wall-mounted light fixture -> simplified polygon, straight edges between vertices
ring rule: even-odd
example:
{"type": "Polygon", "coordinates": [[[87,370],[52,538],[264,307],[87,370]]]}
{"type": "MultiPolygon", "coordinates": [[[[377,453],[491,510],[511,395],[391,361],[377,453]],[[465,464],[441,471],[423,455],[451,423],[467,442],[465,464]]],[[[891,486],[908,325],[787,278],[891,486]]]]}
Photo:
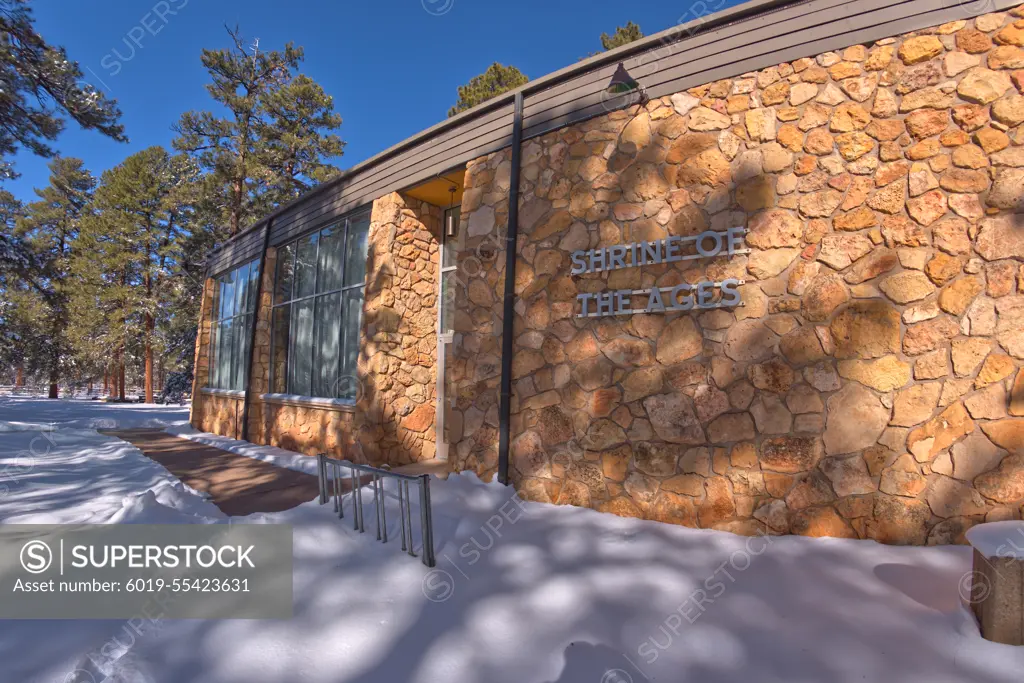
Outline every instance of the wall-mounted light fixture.
{"type": "MultiPolygon", "coordinates": [[[[457,231],[454,212],[450,210],[447,212],[446,229],[446,236],[450,238],[455,237],[457,231]]],[[[454,185],[452,185],[449,190],[450,194],[451,194],[450,207],[454,208],[454,197],[458,188],[454,185]]]]}
{"type": "Polygon", "coordinates": [[[617,67],[606,90],[610,95],[621,95],[633,92],[639,93],[640,98],[640,102],[645,102],[648,98],[645,88],[635,79],[631,76],[625,68],[623,63],[620,62],[617,67]]]}

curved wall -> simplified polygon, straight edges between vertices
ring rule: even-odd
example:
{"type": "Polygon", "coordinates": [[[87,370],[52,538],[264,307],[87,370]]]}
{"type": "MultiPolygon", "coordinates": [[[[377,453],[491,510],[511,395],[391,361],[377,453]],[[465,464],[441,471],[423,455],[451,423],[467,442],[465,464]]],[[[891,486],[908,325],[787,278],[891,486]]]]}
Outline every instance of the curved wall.
{"type": "MultiPolygon", "coordinates": [[[[511,476],[529,498],[688,525],[738,531],[857,537],[911,544],[959,542],[977,521],[1020,518],[1024,494],[1024,241],[1024,117],[1024,12],[1015,9],[813,56],[653,99],[524,142],[517,272],[511,476]],[[572,251],[744,226],[749,253],[571,276],[572,251]],[[578,318],[580,293],[646,289],[732,277],[741,279],[742,308],[578,318]]],[[[472,161],[467,171],[462,224],[468,227],[460,258],[459,341],[449,364],[457,398],[451,459],[461,468],[488,474],[496,469],[503,249],[510,153],[506,150],[472,161]]]]}

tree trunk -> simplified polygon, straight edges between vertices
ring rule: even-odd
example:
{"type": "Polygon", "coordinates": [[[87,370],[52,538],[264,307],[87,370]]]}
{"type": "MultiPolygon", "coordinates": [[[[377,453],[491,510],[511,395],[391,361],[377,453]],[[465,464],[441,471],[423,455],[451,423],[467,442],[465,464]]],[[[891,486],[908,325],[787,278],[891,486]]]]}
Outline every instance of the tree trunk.
{"type": "Polygon", "coordinates": [[[103,373],[103,392],[104,396],[109,396],[109,366],[105,366],[103,373]]]}
{"type": "Polygon", "coordinates": [[[123,351],[119,355],[119,368],[118,372],[119,396],[120,400],[124,401],[126,397],[125,386],[125,364],[123,351]]]}
{"type": "Polygon", "coordinates": [[[144,381],[145,403],[153,403],[153,360],[152,335],[154,328],[154,322],[152,314],[146,312],[145,319],[146,334],[145,345],[145,376],[144,381]]]}
{"type": "Polygon", "coordinates": [[[240,217],[243,194],[244,179],[236,179],[234,182],[232,202],[232,208],[230,218],[230,230],[231,236],[237,235],[240,230],[240,217]]]}
{"type": "Polygon", "coordinates": [[[15,388],[22,388],[24,385],[24,368],[22,365],[18,365],[16,369],[15,388]]]}
{"type": "MultiPolygon", "coordinates": [[[[48,398],[53,399],[58,398],[59,390],[59,357],[58,353],[55,349],[51,354],[49,372],[49,387],[48,398]]],[[[55,319],[51,339],[56,341],[59,327],[55,319]]]]}

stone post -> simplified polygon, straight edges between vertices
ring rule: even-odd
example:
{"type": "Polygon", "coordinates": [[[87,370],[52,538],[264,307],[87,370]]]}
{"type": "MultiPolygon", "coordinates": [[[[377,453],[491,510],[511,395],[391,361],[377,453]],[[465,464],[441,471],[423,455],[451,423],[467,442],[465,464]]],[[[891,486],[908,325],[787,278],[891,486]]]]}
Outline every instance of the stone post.
{"type": "Polygon", "coordinates": [[[438,264],[441,226],[441,208],[396,192],[377,199],[373,205],[369,231],[362,343],[359,361],[359,381],[355,433],[362,456],[373,464],[401,465],[432,458],[435,451],[435,411],[436,401],[438,264]]]}
{"type": "Polygon", "coordinates": [[[254,323],[256,327],[249,385],[248,440],[257,444],[268,444],[269,436],[265,427],[265,405],[260,401],[259,396],[270,391],[271,333],[277,248],[269,248],[264,257],[266,261],[263,274],[260,298],[256,307],[254,323]]]}
{"type": "Polygon", "coordinates": [[[967,531],[967,540],[973,547],[973,568],[968,580],[961,581],[961,596],[969,599],[972,610],[978,620],[982,637],[993,642],[1012,645],[1024,645],[1024,521],[1003,521],[978,525],[967,531]]]}
{"type": "Polygon", "coordinates": [[[203,429],[203,396],[200,390],[208,384],[209,368],[209,352],[213,298],[215,282],[212,278],[207,278],[204,283],[201,299],[200,312],[194,359],[194,376],[192,388],[192,397],[190,409],[190,424],[197,429],[203,429]]]}

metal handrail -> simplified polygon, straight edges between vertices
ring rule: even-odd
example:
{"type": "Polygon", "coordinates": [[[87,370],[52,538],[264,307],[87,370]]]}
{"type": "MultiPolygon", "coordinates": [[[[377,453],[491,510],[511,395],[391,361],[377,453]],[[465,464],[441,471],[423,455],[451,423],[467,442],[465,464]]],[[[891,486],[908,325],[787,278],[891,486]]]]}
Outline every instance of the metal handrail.
{"type": "Polygon", "coordinates": [[[411,475],[394,472],[386,469],[353,463],[318,453],[318,465],[319,501],[322,506],[333,498],[334,509],[340,519],[344,518],[342,483],[344,479],[340,468],[348,468],[352,488],[350,497],[353,508],[353,529],[362,533],[366,532],[362,500],[362,477],[356,473],[369,473],[374,493],[374,504],[377,540],[387,543],[387,524],[385,506],[384,478],[397,479],[402,550],[414,557],[411,510],[410,482],[416,482],[419,492],[419,500],[421,531],[422,561],[427,567],[435,567],[435,561],[429,483],[429,475],[411,475]]]}

